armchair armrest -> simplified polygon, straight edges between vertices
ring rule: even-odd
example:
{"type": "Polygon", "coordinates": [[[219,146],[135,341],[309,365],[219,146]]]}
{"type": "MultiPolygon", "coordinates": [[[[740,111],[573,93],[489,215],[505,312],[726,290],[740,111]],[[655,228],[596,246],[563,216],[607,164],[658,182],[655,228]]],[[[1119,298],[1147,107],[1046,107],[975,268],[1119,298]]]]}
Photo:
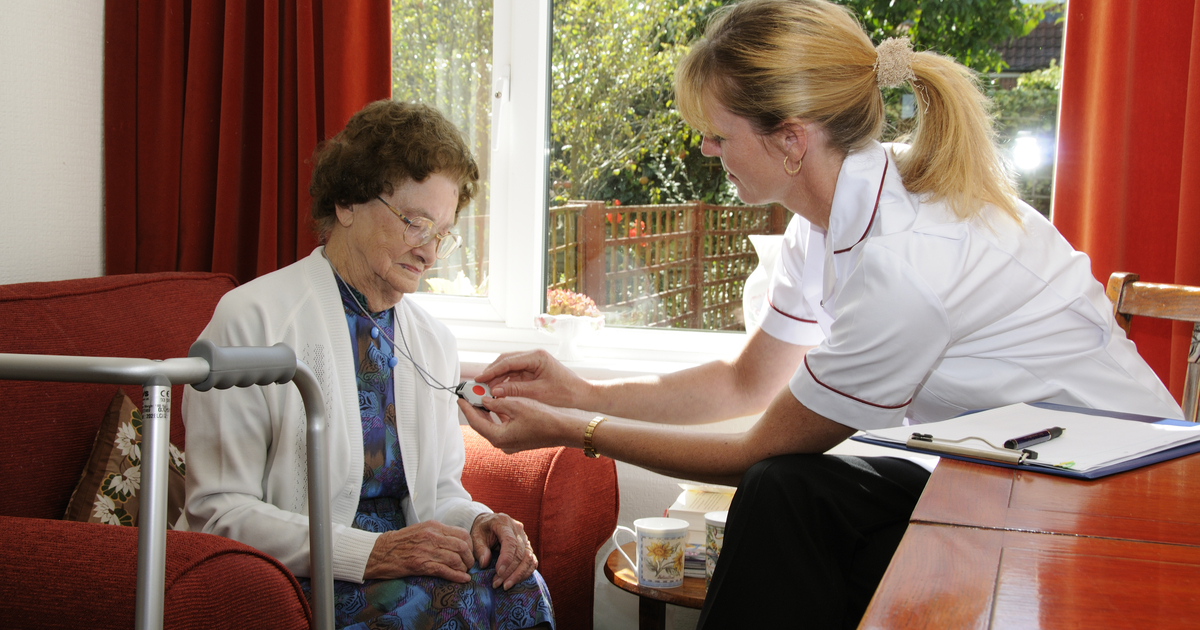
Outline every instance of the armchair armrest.
{"type": "MultiPolygon", "coordinates": [[[[82,627],[91,628],[129,628],[134,625],[138,528],[19,517],[0,517],[0,617],[8,628],[82,627]]],[[[256,627],[308,629],[312,614],[296,579],[276,560],[244,544],[208,534],[172,531],[167,533],[164,617],[164,628],[234,629],[256,627]]]]}
{"type": "Polygon", "coordinates": [[[564,448],[542,449],[507,455],[492,446],[467,425],[461,429],[467,452],[462,481],[474,499],[523,523],[539,562],[539,569],[549,588],[558,626],[564,628],[591,628],[593,620],[595,556],[599,548],[610,536],[616,526],[619,504],[615,463],[609,458],[587,458],[581,450],[564,448]]]}

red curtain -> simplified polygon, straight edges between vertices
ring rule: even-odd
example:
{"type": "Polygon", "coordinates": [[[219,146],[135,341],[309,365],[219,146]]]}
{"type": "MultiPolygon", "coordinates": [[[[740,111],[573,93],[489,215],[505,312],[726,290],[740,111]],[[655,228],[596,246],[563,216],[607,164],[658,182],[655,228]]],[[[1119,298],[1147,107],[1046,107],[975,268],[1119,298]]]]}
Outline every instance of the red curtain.
{"type": "MultiPolygon", "coordinates": [[[[1053,221],[1074,247],[1091,255],[1094,275],[1103,283],[1113,271],[1135,272],[1145,281],[1200,285],[1200,250],[1192,237],[1200,237],[1200,9],[1197,0],[1068,0],[1053,221]]],[[[1181,397],[1191,324],[1135,318],[1131,335],[1141,353],[1177,397],[1181,397]]]]}
{"type": "Polygon", "coordinates": [[[317,143],[339,131],[352,114],[369,102],[390,96],[390,3],[386,0],[107,0],[105,23],[105,134],[106,274],[178,270],[228,272],[243,282],[286,265],[308,254],[316,244],[309,221],[310,158],[317,143]]]}

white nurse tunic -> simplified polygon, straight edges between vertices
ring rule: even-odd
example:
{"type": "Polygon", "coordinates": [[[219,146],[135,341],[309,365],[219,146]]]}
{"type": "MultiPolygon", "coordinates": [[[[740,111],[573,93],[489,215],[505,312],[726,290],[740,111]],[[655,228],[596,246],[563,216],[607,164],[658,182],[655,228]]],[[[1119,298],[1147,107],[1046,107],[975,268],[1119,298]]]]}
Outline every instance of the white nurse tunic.
{"type": "Polygon", "coordinates": [[[808,408],[836,422],[862,430],[943,420],[967,411],[1023,402],[1043,401],[1182,419],[1180,408],[1114,320],[1102,286],[1092,276],[1088,256],[1074,250],[1046,219],[1025,203],[1018,203],[1023,225],[995,211],[989,219],[960,220],[945,204],[906,191],[896,168],[894,152],[905,147],[873,144],[846,157],[839,175],[827,231],[795,216],[789,225],[761,319],[762,331],[788,343],[814,346],[790,381],[791,392],[808,408]]]}

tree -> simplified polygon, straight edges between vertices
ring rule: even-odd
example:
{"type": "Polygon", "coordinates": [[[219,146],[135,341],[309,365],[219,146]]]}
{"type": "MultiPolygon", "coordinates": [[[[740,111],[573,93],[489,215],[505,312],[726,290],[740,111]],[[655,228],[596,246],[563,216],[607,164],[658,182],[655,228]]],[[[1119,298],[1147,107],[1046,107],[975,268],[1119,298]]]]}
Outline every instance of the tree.
{"type": "MultiPolygon", "coordinates": [[[[619,200],[623,203],[674,203],[698,199],[718,203],[735,202],[734,190],[725,180],[718,161],[699,155],[699,136],[682,122],[672,104],[673,67],[692,39],[701,35],[711,13],[729,0],[666,0],[635,2],[631,0],[565,0],[555,4],[552,82],[552,178],[559,184],[552,193],[555,198],[619,200]]],[[[888,37],[909,36],[917,50],[931,49],[953,57],[983,74],[1005,67],[996,47],[1029,32],[1044,15],[1045,5],[1024,4],[1019,0],[841,0],[860,20],[876,44],[888,37]]],[[[884,94],[890,120],[885,140],[909,132],[913,120],[900,117],[903,90],[889,90],[884,94]]]]}
{"type": "Polygon", "coordinates": [[[446,261],[440,261],[431,274],[444,279],[454,278],[461,270],[473,286],[484,285],[487,274],[487,218],[489,209],[490,137],[493,20],[491,0],[392,0],[392,95],[394,99],[426,103],[439,110],[465,134],[480,169],[482,188],[471,206],[463,210],[457,225],[467,244],[446,261]]]}
{"type": "Polygon", "coordinates": [[[1057,110],[1062,73],[1062,67],[1053,62],[1048,68],[1027,73],[1018,78],[1016,87],[1010,90],[996,89],[989,90],[994,105],[996,116],[996,129],[1001,144],[1011,141],[1022,131],[1053,134],[1055,129],[1055,118],[1057,110]]]}
{"type": "Polygon", "coordinates": [[[1042,163],[1028,172],[1018,172],[1017,185],[1021,198],[1049,217],[1054,167],[1054,142],[1061,82],[1062,67],[1052,63],[1049,68],[1027,73],[1018,78],[1016,87],[1010,90],[996,89],[990,90],[996,114],[996,127],[999,143],[1003,146],[1013,146],[1019,137],[1023,136],[1035,139],[1042,154],[1042,163]]]}
{"type": "Polygon", "coordinates": [[[890,37],[910,37],[915,50],[933,50],[953,57],[961,63],[982,73],[1001,71],[1006,66],[996,48],[1014,38],[1028,34],[1044,16],[1045,6],[1038,4],[1026,4],[1018,0],[838,0],[858,17],[876,44],[890,37]]]}
{"type": "Polygon", "coordinates": [[[654,2],[631,0],[566,0],[555,3],[552,57],[552,150],[551,177],[555,182],[554,196],[558,199],[620,199],[625,202],[636,201],[621,193],[638,193],[648,201],[696,197],[693,177],[688,177],[688,157],[699,145],[699,136],[685,126],[674,107],[671,88],[674,69],[688,42],[698,35],[706,16],[721,3],[711,0],[669,0],[654,2]]]}

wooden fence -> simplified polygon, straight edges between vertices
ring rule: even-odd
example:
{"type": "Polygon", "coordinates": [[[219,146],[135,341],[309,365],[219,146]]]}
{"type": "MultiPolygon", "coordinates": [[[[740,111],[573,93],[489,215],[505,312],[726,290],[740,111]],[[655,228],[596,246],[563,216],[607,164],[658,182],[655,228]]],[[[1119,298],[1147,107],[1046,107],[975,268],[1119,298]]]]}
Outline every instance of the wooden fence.
{"type": "Polygon", "coordinates": [[[719,206],[696,202],[680,205],[607,206],[597,201],[577,201],[550,209],[548,250],[550,277],[548,288],[567,289],[589,295],[610,318],[609,324],[723,330],[745,329],[740,313],[744,282],[758,262],[748,237],[752,234],[782,234],[790,216],[782,206],[719,206]]]}

